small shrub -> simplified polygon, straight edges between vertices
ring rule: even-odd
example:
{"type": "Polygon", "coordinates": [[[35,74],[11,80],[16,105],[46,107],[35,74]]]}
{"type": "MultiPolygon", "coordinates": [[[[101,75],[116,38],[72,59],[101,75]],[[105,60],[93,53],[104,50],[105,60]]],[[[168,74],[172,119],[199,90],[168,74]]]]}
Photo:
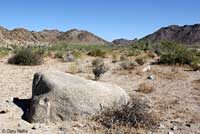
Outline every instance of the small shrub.
{"type": "Polygon", "coordinates": [[[82,57],[83,55],[81,51],[76,51],[76,50],[72,52],[73,56],[77,59],[82,57]]]}
{"type": "Polygon", "coordinates": [[[135,97],[126,104],[122,106],[122,107],[118,109],[114,107],[113,108],[109,108],[102,112],[101,115],[96,117],[96,120],[100,122],[105,126],[108,128],[112,128],[115,124],[119,125],[128,126],[136,128],[148,128],[146,129],[152,128],[157,125],[158,120],[158,116],[157,118],[152,112],[148,112],[151,110],[146,101],[142,100],[141,100],[135,97]]]}
{"type": "Polygon", "coordinates": [[[23,49],[16,50],[14,56],[11,57],[8,61],[9,64],[24,65],[38,65],[42,63],[42,60],[41,55],[36,52],[33,52],[31,48],[21,48],[23,49]]]}
{"type": "Polygon", "coordinates": [[[192,69],[195,71],[196,71],[200,70],[200,61],[198,60],[194,60],[191,64],[192,69]]]}
{"type": "Polygon", "coordinates": [[[118,60],[118,55],[116,53],[112,53],[112,63],[116,63],[118,60]]]}
{"type": "Polygon", "coordinates": [[[55,53],[55,57],[58,58],[62,59],[63,57],[63,51],[58,51],[55,53]]]}
{"type": "Polygon", "coordinates": [[[69,65],[67,71],[65,72],[69,73],[74,74],[81,72],[80,68],[79,68],[77,63],[73,63],[69,65]]]}
{"type": "Polygon", "coordinates": [[[126,60],[122,62],[121,61],[120,67],[121,65],[122,69],[131,70],[131,69],[135,69],[135,68],[138,64],[137,63],[133,61],[126,60]]]}
{"type": "Polygon", "coordinates": [[[127,56],[138,56],[140,53],[141,52],[137,49],[132,49],[128,51],[127,56]]]}
{"type": "Polygon", "coordinates": [[[172,42],[161,42],[160,50],[159,51],[161,52],[157,52],[160,54],[160,63],[163,64],[177,64],[181,65],[186,64],[190,65],[195,58],[195,57],[194,53],[190,52],[192,51],[188,49],[182,45],[177,44],[172,42]]]}
{"type": "Polygon", "coordinates": [[[90,50],[90,52],[88,54],[88,55],[96,57],[98,56],[101,57],[105,57],[106,53],[107,52],[100,50],[102,49],[94,49],[90,50]]]}
{"type": "Polygon", "coordinates": [[[0,58],[3,57],[7,56],[11,50],[11,49],[3,47],[0,47],[0,58]]]}
{"type": "Polygon", "coordinates": [[[139,56],[141,57],[138,57],[134,60],[140,65],[144,65],[146,63],[146,59],[148,59],[144,56],[139,56]]]}
{"type": "Polygon", "coordinates": [[[149,83],[141,83],[139,86],[138,90],[136,91],[141,92],[142,92],[147,94],[152,92],[154,89],[153,85],[149,83]]]}
{"type": "Polygon", "coordinates": [[[93,61],[92,64],[94,68],[93,69],[93,73],[95,77],[95,80],[99,80],[102,75],[106,72],[108,71],[108,67],[106,66],[105,65],[103,60],[101,59],[97,59],[93,61]]]}
{"type": "Polygon", "coordinates": [[[99,66],[104,65],[104,62],[102,58],[96,58],[98,59],[94,59],[92,62],[92,65],[95,66],[99,66]]]}
{"type": "Polygon", "coordinates": [[[120,56],[120,61],[124,61],[128,60],[127,55],[123,54],[120,56]]]}

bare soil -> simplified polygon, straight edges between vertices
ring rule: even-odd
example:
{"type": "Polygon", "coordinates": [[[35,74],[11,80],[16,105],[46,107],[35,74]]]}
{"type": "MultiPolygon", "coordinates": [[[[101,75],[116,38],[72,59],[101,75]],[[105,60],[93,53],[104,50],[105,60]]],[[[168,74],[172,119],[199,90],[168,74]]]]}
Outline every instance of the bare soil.
{"type": "MultiPolygon", "coordinates": [[[[171,132],[175,134],[200,134],[200,80],[200,72],[191,71],[186,67],[176,67],[156,65],[151,65],[151,71],[147,72],[140,72],[145,66],[140,66],[132,70],[119,70],[119,63],[112,63],[110,59],[106,57],[105,61],[110,68],[108,72],[103,75],[99,81],[111,83],[114,83],[126,90],[130,96],[136,96],[149,101],[152,110],[159,116],[161,120],[155,131],[151,133],[165,134],[171,132]],[[154,90],[151,92],[146,94],[142,92],[137,92],[140,84],[145,82],[152,83],[154,90]],[[148,80],[147,77],[151,75],[154,77],[154,80],[148,80]]],[[[0,59],[0,126],[0,133],[6,132],[11,133],[18,132],[43,134],[48,133],[48,134],[65,133],[76,134],[84,133],[82,134],[91,133],[105,133],[102,126],[92,121],[90,122],[77,120],[70,122],[66,122],[55,124],[32,124],[22,119],[23,112],[22,107],[13,102],[13,98],[26,99],[30,99],[32,91],[32,79],[35,72],[47,70],[57,70],[65,72],[69,72],[70,63],[61,62],[57,59],[51,59],[47,58],[41,66],[19,66],[7,64],[7,57],[0,59]]],[[[87,79],[93,79],[94,77],[91,70],[91,65],[92,57],[86,57],[76,62],[81,66],[82,72],[76,73],[73,75],[78,75],[87,79]]]]}

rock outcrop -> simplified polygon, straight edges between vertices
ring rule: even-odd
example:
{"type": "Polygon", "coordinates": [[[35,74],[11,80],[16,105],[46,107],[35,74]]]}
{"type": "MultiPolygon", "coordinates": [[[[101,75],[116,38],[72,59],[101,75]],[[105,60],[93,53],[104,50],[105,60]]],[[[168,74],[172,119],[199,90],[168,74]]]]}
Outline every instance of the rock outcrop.
{"type": "Polygon", "coordinates": [[[74,44],[96,44],[103,45],[108,44],[110,43],[101,38],[87,31],[80,30],[74,29],[64,32],[63,32],[56,30],[45,30],[37,32],[35,31],[30,31],[26,29],[22,28],[18,28],[11,30],[5,29],[7,28],[0,27],[0,47],[11,47],[12,45],[17,46],[40,46],[56,44],[60,42],[62,42],[74,44]]]}
{"type": "Polygon", "coordinates": [[[112,44],[115,45],[132,45],[137,42],[137,39],[129,40],[121,38],[122,39],[116,39],[112,41],[112,44]]]}
{"type": "Polygon", "coordinates": [[[97,114],[106,108],[116,106],[114,107],[119,107],[122,105],[128,103],[129,97],[125,91],[116,85],[112,85],[84,79],[73,75],[60,72],[47,72],[41,73],[35,73],[34,77],[32,91],[32,99],[29,117],[29,122],[38,122],[42,123],[49,122],[69,121],[75,118],[86,118],[91,117],[97,114]]]}
{"type": "Polygon", "coordinates": [[[159,29],[159,30],[147,36],[140,40],[143,40],[149,43],[156,43],[162,40],[173,41],[175,42],[184,44],[189,45],[200,44],[200,24],[197,24],[193,25],[185,25],[183,26],[173,25],[159,29]]]}

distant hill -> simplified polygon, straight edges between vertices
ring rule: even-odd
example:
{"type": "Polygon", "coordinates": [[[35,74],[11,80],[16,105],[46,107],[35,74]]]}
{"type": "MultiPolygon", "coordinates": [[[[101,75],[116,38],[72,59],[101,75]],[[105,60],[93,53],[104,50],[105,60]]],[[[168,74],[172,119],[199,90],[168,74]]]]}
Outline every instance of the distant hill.
{"type": "Polygon", "coordinates": [[[135,43],[136,41],[137,43],[137,39],[129,40],[121,38],[122,39],[117,39],[112,41],[111,44],[116,45],[130,45],[135,43]]]}
{"type": "Polygon", "coordinates": [[[0,27],[0,46],[19,45],[17,46],[32,45],[45,45],[54,44],[60,42],[72,43],[83,44],[97,44],[101,45],[108,44],[108,42],[101,38],[87,31],[80,30],[74,29],[64,32],[63,32],[56,30],[45,30],[37,32],[28,30],[23,28],[18,28],[11,30],[5,29],[7,28],[0,27]]]}
{"type": "Polygon", "coordinates": [[[183,26],[173,25],[166,27],[164,27],[153,33],[141,39],[149,43],[155,43],[160,41],[163,40],[173,41],[179,43],[185,44],[187,45],[200,44],[200,24],[197,24],[193,25],[185,25],[183,26]]]}

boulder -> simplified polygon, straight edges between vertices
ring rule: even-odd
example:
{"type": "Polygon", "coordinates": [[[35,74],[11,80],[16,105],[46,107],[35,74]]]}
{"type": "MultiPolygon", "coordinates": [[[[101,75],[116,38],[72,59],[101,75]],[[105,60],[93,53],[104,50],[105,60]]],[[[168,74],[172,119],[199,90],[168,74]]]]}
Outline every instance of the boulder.
{"type": "Polygon", "coordinates": [[[97,82],[96,81],[88,80],[69,74],[61,72],[54,71],[50,72],[46,71],[47,72],[39,72],[34,75],[32,90],[32,99],[30,108],[29,119],[30,122],[38,122],[42,123],[51,122],[68,121],[79,118],[89,118],[95,115],[97,115],[106,108],[113,107],[117,108],[124,104],[125,104],[129,101],[129,97],[125,91],[116,85],[97,82]]]}

